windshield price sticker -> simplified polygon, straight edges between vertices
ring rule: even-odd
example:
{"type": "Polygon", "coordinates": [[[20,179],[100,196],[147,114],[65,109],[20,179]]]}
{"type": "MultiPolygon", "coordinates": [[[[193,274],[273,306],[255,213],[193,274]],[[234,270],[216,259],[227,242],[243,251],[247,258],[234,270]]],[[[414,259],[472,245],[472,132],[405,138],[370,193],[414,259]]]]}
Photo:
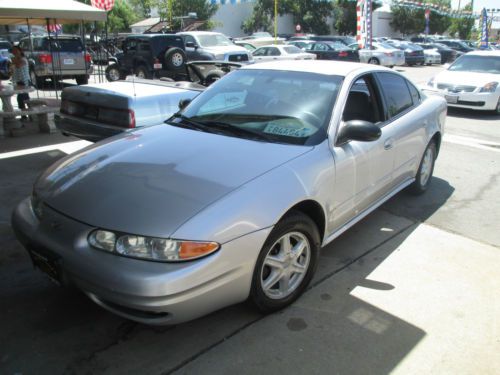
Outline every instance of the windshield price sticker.
{"type": "Polygon", "coordinates": [[[270,122],[265,128],[263,132],[265,133],[284,136],[294,137],[301,138],[306,137],[311,134],[311,130],[306,128],[302,126],[300,128],[296,127],[296,124],[284,124],[288,126],[283,126],[279,124],[274,123],[270,122]]]}

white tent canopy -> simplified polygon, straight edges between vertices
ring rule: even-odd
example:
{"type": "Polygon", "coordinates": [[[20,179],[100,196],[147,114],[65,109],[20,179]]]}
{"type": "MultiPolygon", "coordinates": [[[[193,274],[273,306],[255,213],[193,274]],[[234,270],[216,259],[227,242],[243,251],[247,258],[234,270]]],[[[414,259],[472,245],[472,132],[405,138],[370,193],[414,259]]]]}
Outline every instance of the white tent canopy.
{"type": "Polygon", "coordinates": [[[82,21],[106,21],[106,12],[88,5],[71,0],[0,0],[0,24],[6,25],[27,24],[25,23],[44,25],[47,19],[54,20],[57,24],[74,23],[78,23],[82,21]]]}

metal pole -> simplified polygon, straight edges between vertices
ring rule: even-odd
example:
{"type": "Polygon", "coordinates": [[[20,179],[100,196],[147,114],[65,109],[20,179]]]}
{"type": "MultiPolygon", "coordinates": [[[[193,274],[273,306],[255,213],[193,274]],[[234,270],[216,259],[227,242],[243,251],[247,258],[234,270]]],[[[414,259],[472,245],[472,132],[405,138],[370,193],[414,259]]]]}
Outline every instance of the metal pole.
{"type": "Polygon", "coordinates": [[[58,98],[57,88],[55,76],[55,71],[54,58],[52,48],[52,44],[50,30],[50,23],[49,18],[46,18],[46,25],[48,36],[49,51],[51,56],[52,68],[52,78],[56,97],[57,100],[58,98]]]}
{"type": "MultiPolygon", "coordinates": [[[[26,19],[27,27],[28,25],[29,43],[31,56],[33,56],[33,50],[32,33],[31,26],[29,22],[29,19],[26,19]]],[[[38,86],[36,92],[37,93],[37,97],[38,99],[40,98],[39,93],[38,86]]],[[[35,83],[31,82],[32,84],[36,85],[36,81],[35,83]]],[[[28,61],[28,65],[29,67],[29,63],[28,61]]],[[[30,78],[31,80],[31,75],[30,78]]],[[[33,68],[34,70],[34,67],[33,68]]]]}
{"type": "Polygon", "coordinates": [[[278,0],[275,0],[274,5],[274,31],[275,43],[273,44],[277,44],[277,40],[278,20],[278,0]]]}

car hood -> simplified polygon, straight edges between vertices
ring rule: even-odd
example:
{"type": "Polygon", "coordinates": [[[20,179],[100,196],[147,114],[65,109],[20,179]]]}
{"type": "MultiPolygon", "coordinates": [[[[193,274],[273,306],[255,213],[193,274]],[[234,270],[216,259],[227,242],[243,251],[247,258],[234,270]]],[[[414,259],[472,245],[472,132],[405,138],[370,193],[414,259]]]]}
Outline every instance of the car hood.
{"type": "Polygon", "coordinates": [[[248,51],[243,47],[235,45],[230,45],[232,46],[221,46],[203,47],[204,51],[211,52],[215,54],[230,53],[236,53],[234,52],[241,53],[247,53],[248,51]]]}
{"type": "Polygon", "coordinates": [[[491,82],[498,82],[499,80],[498,75],[486,73],[465,72],[461,71],[452,71],[446,70],[438,74],[435,79],[436,83],[445,83],[455,85],[467,85],[479,87],[491,82]]]}
{"type": "Polygon", "coordinates": [[[39,199],[63,214],[93,226],[117,231],[159,237],[168,237],[181,225],[206,207],[240,186],[276,167],[310,150],[314,147],[267,143],[179,128],[167,125],[158,125],[106,140],[62,159],[42,174],[35,185],[34,191],[39,199]]]}

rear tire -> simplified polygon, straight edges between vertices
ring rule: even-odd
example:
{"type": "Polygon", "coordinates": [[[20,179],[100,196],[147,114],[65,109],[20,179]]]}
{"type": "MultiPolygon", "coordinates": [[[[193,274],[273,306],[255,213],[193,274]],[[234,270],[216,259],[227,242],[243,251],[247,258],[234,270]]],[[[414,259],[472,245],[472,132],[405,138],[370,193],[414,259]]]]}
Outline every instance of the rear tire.
{"type": "Polygon", "coordinates": [[[109,82],[113,82],[121,79],[125,79],[126,75],[121,71],[117,63],[113,63],[109,65],[108,65],[105,71],[105,73],[106,77],[109,82]]]}
{"type": "Polygon", "coordinates": [[[135,75],[139,78],[147,79],[151,79],[152,77],[152,75],[146,67],[146,66],[143,65],[139,65],[135,70],[135,75]]]}
{"type": "Polygon", "coordinates": [[[426,192],[431,182],[435,161],[437,154],[436,144],[434,140],[431,140],[423,154],[418,171],[417,172],[415,180],[409,187],[409,192],[415,195],[420,195],[426,192]]]}
{"type": "Polygon", "coordinates": [[[76,77],[76,81],[78,85],[84,85],[88,84],[88,77],[85,75],[81,75],[83,76],[78,76],[76,77]]]}
{"type": "Polygon", "coordinates": [[[29,70],[29,72],[31,83],[35,88],[42,88],[45,83],[45,79],[37,76],[34,70],[35,69],[31,67],[29,70]]]}
{"type": "Polygon", "coordinates": [[[500,115],[500,97],[499,97],[496,108],[495,109],[493,112],[495,115],[500,115]]]}
{"type": "Polygon", "coordinates": [[[259,255],[254,269],[249,300],[263,313],[270,313],[281,309],[292,303],[305,291],[315,272],[320,248],[320,237],[317,227],[310,217],[298,211],[292,211],[279,221],[269,235],[263,246],[259,255]]]}
{"type": "Polygon", "coordinates": [[[187,60],[186,54],[185,53],[182,49],[178,48],[171,48],[165,52],[164,58],[164,62],[168,70],[174,70],[172,71],[178,70],[183,68],[187,60]]]}
{"type": "Polygon", "coordinates": [[[369,59],[368,63],[371,64],[376,65],[380,65],[380,61],[376,58],[373,58],[369,59]]]}

